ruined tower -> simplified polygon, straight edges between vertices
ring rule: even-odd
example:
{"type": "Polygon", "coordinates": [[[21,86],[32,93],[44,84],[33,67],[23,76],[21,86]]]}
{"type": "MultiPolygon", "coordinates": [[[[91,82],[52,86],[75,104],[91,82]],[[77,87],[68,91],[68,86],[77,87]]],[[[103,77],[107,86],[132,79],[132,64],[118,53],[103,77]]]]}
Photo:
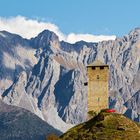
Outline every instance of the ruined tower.
{"type": "Polygon", "coordinates": [[[108,108],[108,80],[109,66],[105,64],[104,64],[98,60],[96,61],[95,61],[91,64],[87,66],[88,82],[88,112],[91,111],[95,111],[96,113],[100,112],[101,109],[105,109],[108,108]]]}

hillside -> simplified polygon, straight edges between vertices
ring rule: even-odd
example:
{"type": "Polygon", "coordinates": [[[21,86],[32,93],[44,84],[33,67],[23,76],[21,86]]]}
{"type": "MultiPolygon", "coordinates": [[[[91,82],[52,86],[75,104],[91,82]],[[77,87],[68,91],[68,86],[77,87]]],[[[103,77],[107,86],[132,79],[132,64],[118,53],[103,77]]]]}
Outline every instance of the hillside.
{"type": "Polygon", "coordinates": [[[97,115],[97,116],[86,122],[78,125],[72,128],[60,137],[61,140],[140,140],[140,125],[137,124],[131,120],[120,114],[114,113],[110,113],[102,112],[97,115]]]}
{"type": "Polygon", "coordinates": [[[45,137],[50,134],[53,133],[60,136],[61,132],[55,129],[44,121],[32,113],[24,109],[17,107],[5,104],[0,99],[0,140],[45,140],[45,137]]]}

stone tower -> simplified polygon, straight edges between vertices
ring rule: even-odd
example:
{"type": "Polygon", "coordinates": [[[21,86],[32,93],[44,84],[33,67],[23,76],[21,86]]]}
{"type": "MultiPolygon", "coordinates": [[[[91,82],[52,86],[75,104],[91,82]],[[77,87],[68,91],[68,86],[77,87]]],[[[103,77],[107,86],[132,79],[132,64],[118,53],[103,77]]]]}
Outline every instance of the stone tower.
{"type": "Polygon", "coordinates": [[[109,66],[105,64],[104,64],[98,60],[96,61],[95,61],[91,64],[87,66],[88,82],[88,112],[91,111],[95,111],[96,113],[100,112],[101,109],[105,109],[108,108],[108,80],[109,66]]]}

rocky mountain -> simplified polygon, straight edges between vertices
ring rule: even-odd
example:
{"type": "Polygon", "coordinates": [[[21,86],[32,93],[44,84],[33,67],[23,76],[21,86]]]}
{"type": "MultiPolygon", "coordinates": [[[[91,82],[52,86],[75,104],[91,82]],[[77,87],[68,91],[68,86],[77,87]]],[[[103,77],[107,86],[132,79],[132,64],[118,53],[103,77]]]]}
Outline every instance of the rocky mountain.
{"type": "Polygon", "coordinates": [[[114,113],[110,113],[102,112],[90,120],[81,124],[78,125],[72,128],[62,135],[59,139],[62,140],[102,140],[100,139],[107,140],[129,140],[139,140],[140,138],[140,125],[137,124],[131,120],[120,114],[114,113]]]}
{"type": "Polygon", "coordinates": [[[29,110],[34,113],[54,127],[62,131],[65,131],[74,125],[82,122],[86,120],[87,104],[87,87],[83,86],[87,80],[86,65],[97,59],[109,65],[109,103],[111,108],[115,108],[118,112],[126,115],[132,119],[140,122],[140,115],[139,96],[140,86],[139,87],[140,78],[140,28],[136,28],[129,33],[129,34],[115,40],[104,41],[97,43],[89,43],[82,41],[72,44],[62,41],[60,42],[56,34],[50,31],[46,30],[41,33],[36,37],[29,40],[23,38],[17,35],[9,33],[5,31],[0,32],[0,67],[1,65],[0,74],[0,91],[2,99],[6,103],[18,106],[29,110]]]}
{"type": "Polygon", "coordinates": [[[55,129],[44,121],[42,120],[34,114],[29,111],[25,110],[25,109],[14,106],[8,105],[4,103],[0,100],[0,139],[3,140],[45,140],[46,136],[52,133],[53,133],[60,136],[61,132],[55,129]]]}

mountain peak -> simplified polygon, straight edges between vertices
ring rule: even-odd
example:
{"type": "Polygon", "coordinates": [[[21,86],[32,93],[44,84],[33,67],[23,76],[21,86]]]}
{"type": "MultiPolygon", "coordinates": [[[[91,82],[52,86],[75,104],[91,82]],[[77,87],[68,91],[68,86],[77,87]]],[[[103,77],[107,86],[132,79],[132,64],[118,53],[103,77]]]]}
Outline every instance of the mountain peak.
{"type": "Polygon", "coordinates": [[[39,33],[37,37],[31,39],[31,42],[34,44],[35,48],[43,48],[47,46],[50,46],[52,42],[53,43],[58,45],[59,43],[59,39],[57,35],[53,32],[49,30],[45,30],[43,31],[40,33],[39,33]]]}
{"type": "Polygon", "coordinates": [[[57,36],[54,32],[47,29],[43,30],[40,34],[39,32],[39,36],[41,34],[45,34],[50,35],[48,34],[52,35],[52,34],[56,36],[57,36]]]}
{"type": "Polygon", "coordinates": [[[140,36],[140,27],[138,27],[130,31],[129,35],[138,36],[140,36]]]}

